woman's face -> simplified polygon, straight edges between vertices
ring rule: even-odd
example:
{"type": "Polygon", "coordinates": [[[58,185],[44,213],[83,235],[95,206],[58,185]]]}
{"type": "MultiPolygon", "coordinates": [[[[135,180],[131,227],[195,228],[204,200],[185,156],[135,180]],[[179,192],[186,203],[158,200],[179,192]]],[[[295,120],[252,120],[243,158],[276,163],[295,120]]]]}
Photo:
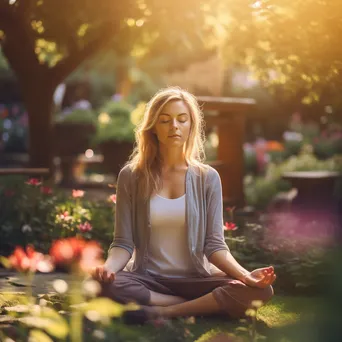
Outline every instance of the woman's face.
{"type": "Polygon", "coordinates": [[[183,146],[187,140],[189,136],[191,125],[191,118],[190,113],[188,108],[182,100],[176,100],[168,102],[163,109],[160,113],[156,123],[154,127],[153,131],[157,136],[159,143],[169,147],[183,146]]]}

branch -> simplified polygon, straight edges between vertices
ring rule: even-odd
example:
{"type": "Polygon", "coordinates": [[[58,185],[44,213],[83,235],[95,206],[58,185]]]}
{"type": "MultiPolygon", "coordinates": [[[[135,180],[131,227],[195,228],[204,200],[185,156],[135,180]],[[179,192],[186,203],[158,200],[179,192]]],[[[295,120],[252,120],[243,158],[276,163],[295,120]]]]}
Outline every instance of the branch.
{"type": "Polygon", "coordinates": [[[18,9],[18,14],[21,16],[19,17],[25,18],[27,13],[31,11],[30,10],[32,6],[32,0],[19,0],[17,1],[18,3],[17,7],[18,9]]]}
{"type": "Polygon", "coordinates": [[[2,50],[8,61],[10,66],[20,79],[29,79],[33,77],[33,80],[37,75],[37,71],[43,68],[44,66],[40,64],[35,52],[34,40],[30,33],[32,33],[32,29],[27,23],[24,17],[17,12],[14,5],[8,5],[8,3],[4,5],[5,0],[1,0],[0,5],[0,22],[5,33],[5,37],[1,42],[2,50]]]}
{"type": "Polygon", "coordinates": [[[16,19],[16,17],[12,7],[8,4],[8,0],[6,4],[5,0],[1,0],[0,3],[0,29],[6,31],[16,19]]]}
{"type": "Polygon", "coordinates": [[[94,40],[87,44],[84,48],[75,50],[73,49],[74,52],[60,62],[53,68],[51,70],[51,74],[55,84],[59,84],[73,71],[84,61],[102,49],[108,44],[115,34],[119,33],[120,27],[120,22],[109,22],[102,25],[102,28],[97,31],[99,31],[97,36],[94,40]]]}

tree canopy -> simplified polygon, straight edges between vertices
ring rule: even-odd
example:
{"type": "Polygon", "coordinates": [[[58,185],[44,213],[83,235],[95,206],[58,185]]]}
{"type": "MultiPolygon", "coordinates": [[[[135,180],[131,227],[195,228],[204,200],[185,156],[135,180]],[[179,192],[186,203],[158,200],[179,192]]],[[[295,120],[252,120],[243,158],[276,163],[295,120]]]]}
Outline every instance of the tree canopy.
{"type": "Polygon", "coordinates": [[[36,167],[51,165],[51,150],[52,110],[53,94],[57,86],[61,82],[86,60],[107,46],[115,46],[115,53],[124,56],[134,56],[141,60],[160,55],[170,55],[168,62],[170,67],[184,64],[194,58],[202,58],[214,45],[216,33],[215,13],[217,0],[206,0],[199,2],[195,0],[167,0],[163,1],[153,0],[97,0],[0,0],[0,37],[1,49],[17,78],[29,117],[30,139],[30,163],[36,167]]]}
{"type": "Polygon", "coordinates": [[[261,0],[257,1],[242,0],[230,4],[227,37],[224,47],[227,58],[231,60],[233,55],[235,61],[249,66],[256,76],[267,85],[278,85],[285,91],[292,94],[298,92],[302,95],[304,103],[309,103],[329,94],[336,94],[342,84],[342,45],[340,41],[342,34],[342,0],[261,0]]]}
{"type": "Polygon", "coordinates": [[[148,54],[157,54],[161,52],[170,51],[175,59],[205,45],[207,40],[213,32],[211,25],[206,20],[206,16],[216,0],[209,0],[199,3],[194,0],[180,1],[131,0],[119,1],[103,0],[99,1],[87,0],[0,0],[0,38],[3,52],[15,73],[29,78],[34,74],[44,73],[48,70],[49,77],[55,85],[60,82],[84,60],[98,51],[105,45],[110,43],[115,45],[115,50],[118,54],[142,56],[148,54]]]}

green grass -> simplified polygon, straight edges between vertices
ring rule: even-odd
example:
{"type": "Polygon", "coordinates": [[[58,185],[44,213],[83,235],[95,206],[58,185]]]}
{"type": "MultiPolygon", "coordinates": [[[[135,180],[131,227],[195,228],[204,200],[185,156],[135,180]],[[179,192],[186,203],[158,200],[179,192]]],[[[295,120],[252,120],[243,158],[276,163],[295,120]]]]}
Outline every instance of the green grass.
{"type": "MultiPolygon", "coordinates": [[[[221,341],[228,341],[227,336],[232,335],[241,337],[241,341],[250,341],[249,335],[252,327],[250,320],[232,321],[224,317],[202,317],[194,319],[176,319],[168,321],[165,325],[157,327],[151,324],[147,324],[142,326],[127,326],[120,322],[120,319],[113,320],[113,324],[103,328],[105,335],[103,341],[147,342],[175,342],[179,341],[190,342],[209,342],[213,340],[215,336],[226,336],[221,341]]],[[[253,341],[290,342],[306,341],[306,339],[298,339],[298,336],[302,336],[302,322],[316,310],[319,300],[315,297],[304,297],[274,296],[269,303],[258,311],[255,329],[257,333],[256,337],[253,341]]],[[[21,303],[18,299],[7,293],[0,293],[0,307],[15,305],[21,303]]],[[[85,324],[85,342],[99,340],[94,338],[93,333],[95,327],[90,323],[85,324]]]]}
{"type": "MultiPolygon", "coordinates": [[[[182,319],[173,320],[165,326],[161,327],[155,327],[151,325],[139,326],[125,326],[119,323],[113,325],[108,333],[114,335],[118,334],[123,338],[119,341],[144,341],[159,342],[186,341],[207,342],[212,340],[216,335],[224,335],[228,336],[231,334],[238,335],[244,341],[248,341],[248,336],[251,324],[248,320],[237,321],[233,321],[220,317],[202,317],[195,319],[195,323],[188,320],[182,319]]],[[[256,341],[266,340],[269,341],[280,341],[285,342],[300,341],[288,339],[287,334],[286,327],[298,325],[313,309],[315,302],[315,298],[281,296],[275,296],[272,300],[258,311],[256,327],[258,334],[256,341]],[[263,340],[262,336],[266,337],[263,340]]]]}

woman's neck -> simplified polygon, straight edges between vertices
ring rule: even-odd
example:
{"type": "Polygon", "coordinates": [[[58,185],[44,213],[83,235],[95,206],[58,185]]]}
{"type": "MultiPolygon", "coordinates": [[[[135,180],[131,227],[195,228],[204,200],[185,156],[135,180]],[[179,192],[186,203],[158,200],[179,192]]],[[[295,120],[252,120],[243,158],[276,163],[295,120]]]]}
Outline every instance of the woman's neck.
{"type": "Polygon", "coordinates": [[[183,151],[179,150],[167,150],[165,151],[161,151],[162,167],[164,170],[177,169],[184,168],[182,167],[187,167],[187,163],[183,151]]]}

